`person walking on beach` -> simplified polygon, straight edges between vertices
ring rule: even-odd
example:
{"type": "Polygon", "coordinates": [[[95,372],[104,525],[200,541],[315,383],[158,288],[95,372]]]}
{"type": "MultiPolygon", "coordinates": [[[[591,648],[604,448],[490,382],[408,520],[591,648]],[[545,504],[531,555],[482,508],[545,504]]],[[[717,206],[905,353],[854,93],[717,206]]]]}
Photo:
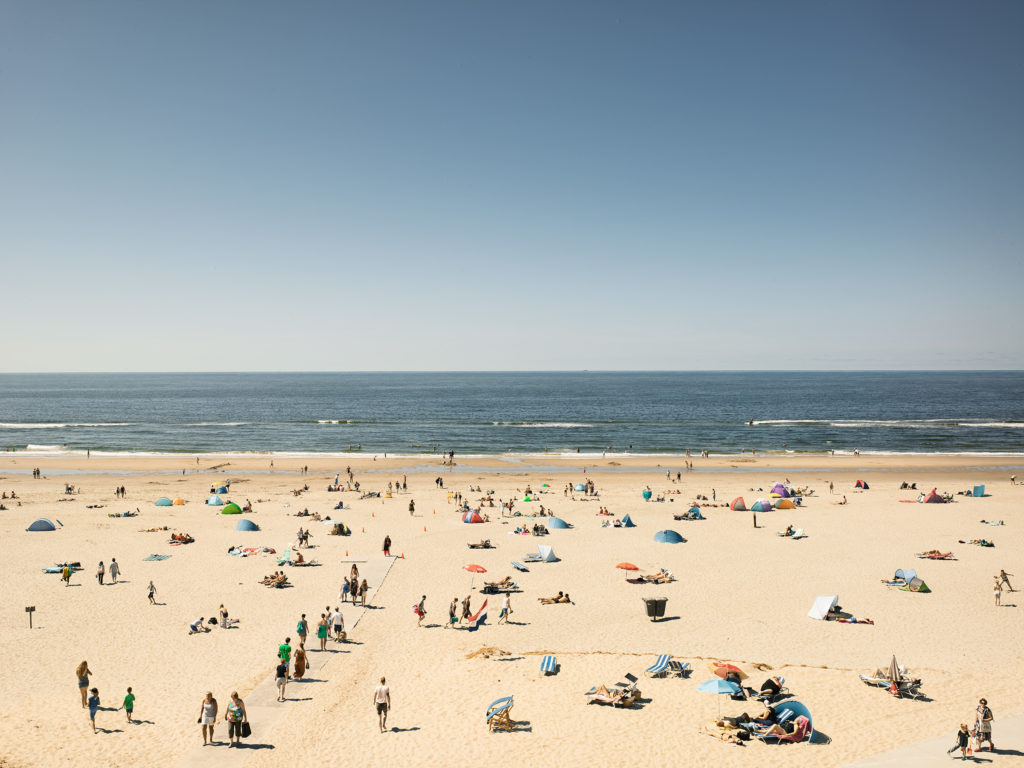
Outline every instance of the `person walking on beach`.
{"type": "Polygon", "coordinates": [[[307,667],[307,658],[303,643],[301,643],[295,652],[293,677],[296,679],[300,679],[303,677],[307,667]]]}
{"type": "Polygon", "coordinates": [[[418,621],[417,626],[422,626],[422,621],[426,614],[425,605],[425,601],[426,597],[424,594],[416,607],[416,613],[418,617],[418,621]]]}
{"type": "Polygon", "coordinates": [[[120,568],[115,558],[111,558],[111,562],[109,568],[109,574],[111,579],[111,583],[117,584],[117,579],[120,574],[120,568]]]}
{"type": "Polygon", "coordinates": [[[368,581],[364,578],[361,582],[359,588],[359,594],[361,603],[361,607],[365,608],[366,604],[366,600],[368,589],[368,581]]]}
{"type": "Polygon", "coordinates": [[[471,609],[470,605],[471,595],[467,595],[462,602],[462,611],[461,616],[459,621],[465,620],[469,620],[471,616],[471,609]]]}
{"type": "Polygon", "coordinates": [[[830,495],[833,494],[834,488],[834,484],[831,480],[829,483],[829,489],[830,495]]]}
{"type": "Polygon", "coordinates": [[[458,598],[453,596],[449,609],[449,618],[448,622],[445,626],[446,629],[454,625],[458,620],[458,598]]]}
{"type": "Polygon", "coordinates": [[[507,623],[509,614],[511,613],[510,600],[509,594],[506,592],[503,597],[502,606],[499,615],[498,624],[507,623]]]}
{"type": "Polygon", "coordinates": [[[104,577],[105,569],[103,561],[100,561],[97,569],[96,574],[99,585],[103,586],[103,581],[104,577]]]}
{"type": "Polygon", "coordinates": [[[329,631],[328,626],[328,622],[326,614],[322,614],[317,626],[317,636],[320,646],[319,651],[326,651],[326,643],[329,631]]]}
{"type": "Polygon", "coordinates": [[[89,684],[89,675],[92,674],[88,667],[87,661],[83,660],[76,669],[76,674],[81,697],[82,706],[84,709],[87,705],[87,695],[89,684]]]}
{"type": "Polygon", "coordinates": [[[1013,592],[1015,591],[1007,578],[1010,576],[1014,574],[1009,574],[1004,570],[1000,570],[999,577],[1001,583],[1006,585],[1008,591],[1013,592]]]}
{"type": "Polygon", "coordinates": [[[279,646],[278,655],[279,658],[286,663],[290,661],[291,655],[290,637],[286,637],[285,641],[279,646]]]}
{"type": "Polygon", "coordinates": [[[289,665],[287,661],[283,659],[278,659],[278,663],[276,666],[276,683],[278,690],[277,702],[281,702],[285,701],[285,693],[286,685],[289,675],[289,665]]]}
{"type": "Polygon", "coordinates": [[[201,710],[199,720],[201,725],[204,742],[203,745],[212,744],[215,724],[218,712],[218,704],[212,693],[208,691],[205,696],[201,704],[201,710]]]}
{"type": "Polygon", "coordinates": [[[65,563],[62,569],[62,579],[65,583],[66,587],[70,586],[70,580],[73,570],[69,564],[65,563]]]}
{"type": "Polygon", "coordinates": [[[155,605],[155,595],[156,591],[154,583],[151,579],[148,586],[148,597],[149,603],[155,605]]]}
{"type": "Polygon", "coordinates": [[[948,750],[946,754],[951,754],[959,748],[962,756],[961,759],[966,761],[967,751],[970,741],[970,733],[966,724],[962,723],[956,735],[957,740],[953,747],[948,750]]]}
{"type": "Polygon", "coordinates": [[[383,552],[384,556],[390,556],[391,542],[390,536],[386,535],[383,542],[383,552]]]}
{"type": "Polygon", "coordinates": [[[308,634],[308,623],[306,619],[306,614],[302,613],[299,622],[298,620],[296,631],[300,641],[300,644],[305,642],[308,634]]]}
{"type": "Polygon", "coordinates": [[[979,752],[982,747],[982,742],[988,741],[990,752],[994,750],[994,744],[992,740],[992,729],[993,715],[991,710],[987,705],[987,699],[981,698],[976,712],[977,716],[976,723],[976,728],[979,752]]]}
{"type": "Polygon", "coordinates": [[[330,619],[335,635],[335,640],[340,643],[343,639],[344,625],[343,613],[340,611],[340,607],[335,607],[334,611],[331,615],[330,619]]]}
{"type": "Polygon", "coordinates": [[[238,746],[242,733],[242,724],[248,721],[243,700],[239,696],[236,690],[231,695],[231,700],[227,706],[225,718],[229,725],[229,748],[232,746],[238,746]]]}
{"type": "Polygon", "coordinates": [[[409,505],[409,510],[410,516],[413,516],[415,511],[415,502],[414,500],[410,500],[409,505]]]}
{"type": "Polygon", "coordinates": [[[132,717],[134,706],[135,696],[132,692],[132,688],[130,685],[127,689],[126,695],[123,701],[122,708],[126,711],[127,722],[133,722],[132,717]]]}
{"type": "Polygon", "coordinates": [[[93,733],[96,733],[95,717],[100,705],[100,701],[98,693],[98,689],[94,687],[90,692],[92,694],[88,699],[89,716],[92,727],[93,733]]]}
{"type": "Polygon", "coordinates": [[[1001,605],[1002,584],[998,576],[995,576],[995,582],[993,591],[995,602],[995,604],[997,607],[1001,605]]]}
{"type": "Polygon", "coordinates": [[[383,733],[386,729],[387,714],[391,706],[389,685],[388,687],[384,676],[381,676],[379,684],[374,691],[374,702],[378,716],[380,732],[383,733]]]}

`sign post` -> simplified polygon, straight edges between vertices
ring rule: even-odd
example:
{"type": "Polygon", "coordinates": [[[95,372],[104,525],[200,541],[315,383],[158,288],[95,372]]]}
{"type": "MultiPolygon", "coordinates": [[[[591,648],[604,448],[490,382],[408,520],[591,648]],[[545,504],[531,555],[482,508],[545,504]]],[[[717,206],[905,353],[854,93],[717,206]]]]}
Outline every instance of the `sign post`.
{"type": "Polygon", "coordinates": [[[24,609],[29,615],[29,622],[30,630],[32,627],[32,613],[36,610],[35,606],[28,606],[24,609]]]}

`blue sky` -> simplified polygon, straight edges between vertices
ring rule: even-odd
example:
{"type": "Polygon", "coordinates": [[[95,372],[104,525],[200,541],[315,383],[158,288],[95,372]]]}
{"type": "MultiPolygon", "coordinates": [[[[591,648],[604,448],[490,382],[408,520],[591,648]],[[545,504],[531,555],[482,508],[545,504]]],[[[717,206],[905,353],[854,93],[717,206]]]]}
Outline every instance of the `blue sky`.
{"type": "Polygon", "coordinates": [[[706,2],[474,2],[176,2],[3,2],[0,40],[0,266],[5,332],[0,371],[101,370],[689,369],[1024,368],[1024,4],[1009,2],[706,2]]]}

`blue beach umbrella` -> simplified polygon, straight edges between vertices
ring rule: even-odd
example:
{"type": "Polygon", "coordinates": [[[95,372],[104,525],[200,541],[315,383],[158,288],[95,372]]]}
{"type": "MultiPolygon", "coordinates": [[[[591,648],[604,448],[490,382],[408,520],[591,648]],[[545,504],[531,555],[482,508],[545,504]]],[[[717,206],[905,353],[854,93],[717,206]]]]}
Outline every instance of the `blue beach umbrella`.
{"type": "MultiPolygon", "coordinates": [[[[697,688],[698,691],[716,694],[722,694],[732,695],[740,693],[740,688],[735,683],[717,678],[700,684],[697,688]]],[[[719,698],[719,717],[721,712],[721,701],[719,698]]]]}

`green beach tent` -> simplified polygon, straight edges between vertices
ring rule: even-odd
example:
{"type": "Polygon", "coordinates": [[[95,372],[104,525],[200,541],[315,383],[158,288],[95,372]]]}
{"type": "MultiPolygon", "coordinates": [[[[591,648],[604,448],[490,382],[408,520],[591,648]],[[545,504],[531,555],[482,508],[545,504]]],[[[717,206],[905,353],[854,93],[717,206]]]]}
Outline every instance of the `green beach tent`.
{"type": "Polygon", "coordinates": [[[230,502],[222,508],[221,513],[226,515],[233,514],[241,514],[242,510],[238,505],[232,502],[230,502]]]}

